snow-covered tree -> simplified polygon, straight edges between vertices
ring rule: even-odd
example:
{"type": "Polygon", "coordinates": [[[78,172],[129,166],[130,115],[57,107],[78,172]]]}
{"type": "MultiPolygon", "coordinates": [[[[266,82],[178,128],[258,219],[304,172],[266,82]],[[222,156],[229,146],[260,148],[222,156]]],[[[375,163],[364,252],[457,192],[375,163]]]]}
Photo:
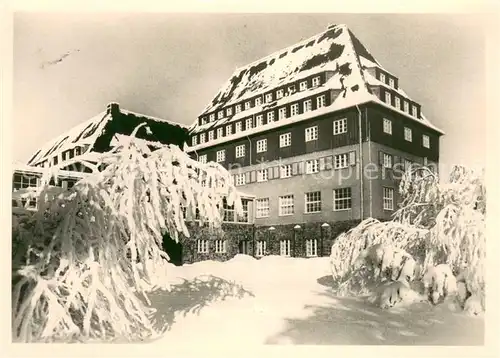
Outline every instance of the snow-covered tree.
{"type": "MultiPolygon", "coordinates": [[[[485,280],[484,265],[486,253],[485,223],[486,207],[486,191],[484,183],[484,172],[478,173],[457,165],[451,172],[449,180],[445,183],[439,183],[438,176],[425,167],[414,168],[405,174],[400,184],[400,193],[404,198],[392,221],[382,222],[372,218],[365,220],[348,232],[339,236],[332,246],[331,257],[331,267],[334,280],[338,285],[337,289],[339,294],[356,294],[367,293],[373,289],[373,276],[369,267],[381,269],[388,266],[397,268],[399,264],[382,266],[382,262],[369,262],[373,257],[377,257],[377,251],[374,247],[379,244],[379,257],[393,248],[406,251],[415,261],[415,280],[422,282],[425,274],[432,270],[437,274],[426,277],[440,277],[444,275],[439,265],[447,265],[454,277],[449,279],[462,282],[474,302],[481,302],[484,310],[484,294],[485,280]]],[[[446,287],[440,287],[437,292],[446,291],[446,287]]]]}
{"type": "Polygon", "coordinates": [[[201,222],[215,229],[222,223],[222,204],[224,198],[238,213],[242,212],[240,197],[232,184],[230,174],[217,163],[202,164],[192,159],[176,146],[168,146],[152,152],[143,142],[134,140],[138,126],[128,141],[122,142],[107,154],[89,154],[78,159],[95,171],[80,181],[70,190],[53,197],[49,196],[48,185],[50,178],[57,175],[57,168],[48,171],[42,179],[42,186],[32,194],[39,197],[39,208],[37,212],[14,220],[13,241],[18,250],[13,258],[13,336],[16,341],[56,341],[101,339],[141,339],[156,334],[149,317],[153,310],[148,306],[147,291],[153,288],[154,271],[163,270],[168,255],[162,251],[163,234],[167,232],[177,241],[180,233],[190,236],[183,218],[182,206],[193,213],[198,209],[201,222]]]}

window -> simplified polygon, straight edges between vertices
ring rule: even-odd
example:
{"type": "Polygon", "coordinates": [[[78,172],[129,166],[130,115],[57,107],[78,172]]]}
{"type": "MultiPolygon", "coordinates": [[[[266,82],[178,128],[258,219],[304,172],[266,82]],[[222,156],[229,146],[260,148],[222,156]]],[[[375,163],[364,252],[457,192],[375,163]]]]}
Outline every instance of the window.
{"type": "Polygon", "coordinates": [[[208,240],[204,239],[205,240],[197,240],[197,252],[200,253],[207,253],[209,252],[208,247],[208,240]]]}
{"type": "Polygon", "coordinates": [[[245,129],[248,130],[252,128],[252,118],[247,118],[245,124],[245,129]]]}
{"type": "Polygon", "coordinates": [[[333,123],[333,134],[336,135],[344,133],[348,132],[347,131],[347,119],[345,118],[337,120],[336,119],[333,123]]]}
{"type": "Polygon", "coordinates": [[[77,146],[75,148],[75,156],[77,156],[81,155],[81,147],[77,146]]]}
{"type": "Polygon", "coordinates": [[[351,189],[349,186],[348,188],[344,188],[336,189],[333,190],[333,196],[334,200],[333,205],[334,211],[348,210],[351,209],[352,204],[351,197],[351,189]]]}
{"type": "MultiPolygon", "coordinates": [[[[197,137],[195,134],[192,138],[192,145],[195,146],[197,145],[197,137]]],[[[67,159],[66,158],[66,152],[64,152],[63,155],[63,160],[67,159]]]]}
{"type": "Polygon", "coordinates": [[[334,168],[337,169],[344,168],[348,167],[348,153],[344,153],[344,154],[335,155],[334,160],[334,168]]]}
{"type": "Polygon", "coordinates": [[[38,182],[36,177],[32,176],[26,176],[22,174],[18,173],[15,173],[13,177],[13,187],[15,190],[27,188],[32,187],[36,187],[38,186],[38,182]]]}
{"type": "Polygon", "coordinates": [[[310,174],[317,173],[319,170],[319,163],[318,159],[312,159],[314,160],[310,160],[306,161],[306,174],[310,174]]]}
{"type": "Polygon", "coordinates": [[[240,215],[238,215],[238,219],[237,221],[241,223],[242,222],[249,222],[249,207],[248,205],[249,201],[247,200],[242,200],[242,214],[240,215]]]}
{"type": "Polygon", "coordinates": [[[386,91],[385,94],[385,102],[390,105],[391,105],[392,101],[391,100],[391,93],[390,93],[386,91]]]}
{"type": "Polygon", "coordinates": [[[207,155],[205,154],[201,155],[200,155],[198,159],[199,162],[205,164],[207,163],[207,155]]]}
{"type": "Polygon", "coordinates": [[[412,115],[416,117],[418,117],[417,106],[413,105],[412,108],[412,115]]]}
{"type": "Polygon", "coordinates": [[[280,167],[280,178],[288,178],[292,176],[292,166],[291,164],[287,164],[280,167]]]}
{"type": "Polygon", "coordinates": [[[261,218],[268,217],[269,215],[270,208],[269,207],[269,198],[263,198],[261,199],[257,199],[256,202],[256,216],[257,218],[261,218]]]}
{"type": "Polygon", "coordinates": [[[224,198],[223,205],[223,215],[224,213],[223,220],[225,222],[234,222],[235,220],[235,212],[234,205],[229,206],[224,198]]]}
{"type": "Polygon", "coordinates": [[[204,125],[204,124],[208,123],[208,121],[207,117],[202,117],[201,120],[200,125],[204,125]]]}
{"type": "Polygon", "coordinates": [[[287,147],[291,145],[291,133],[284,133],[286,134],[281,134],[279,138],[280,148],[287,147]]]}
{"type": "Polygon", "coordinates": [[[223,111],[219,111],[218,114],[218,119],[222,119],[224,115],[223,111]]]}
{"type": "Polygon", "coordinates": [[[318,109],[325,106],[326,99],[325,95],[320,95],[322,96],[317,97],[316,101],[317,103],[316,102],[317,106],[317,110],[318,109]]]}
{"type": "Polygon", "coordinates": [[[212,130],[208,132],[208,139],[209,141],[213,141],[214,139],[214,131],[212,130]]]}
{"type": "Polygon", "coordinates": [[[403,101],[403,108],[404,112],[407,112],[408,114],[409,110],[409,103],[407,101],[403,101]]]}
{"type": "Polygon", "coordinates": [[[226,253],[226,240],[215,240],[215,252],[218,253],[226,253]]]}
{"type": "Polygon", "coordinates": [[[307,239],[306,242],[306,256],[309,257],[313,257],[317,256],[318,240],[316,239],[307,239]]]}
{"type": "Polygon", "coordinates": [[[305,129],[305,141],[307,142],[318,139],[318,128],[317,126],[313,126],[305,129]]]}
{"type": "Polygon", "coordinates": [[[266,255],[266,241],[262,240],[258,240],[257,242],[256,255],[257,257],[261,257],[266,255]]]}
{"type": "Polygon", "coordinates": [[[265,95],[265,102],[267,103],[272,101],[272,93],[269,93],[265,95]]]}
{"type": "Polygon", "coordinates": [[[380,72],[379,77],[380,81],[384,83],[386,82],[386,79],[385,74],[381,73],[380,72]]]}
{"type": "Polygon", "coordinates": [[[283,98],[284,94],[284,90],[283,89],[279,89],[278,91],[277,89],[276,95],[277,99],[283,98]]]}
{"type": "Polygon", "coordinates": [[[235,107],[235,113],[240,113],[241,111],[241,104],[237,104],[235,107]]]}
{"type": "Polygon", "coordinates": [[[241,158],[245,156],[245,146],[244,144],[242,145],[236,146],[235,151],[236,158],[241,158]]]}
{"type": "Polygon", "coordinates": [[[294,116],[298,114],[299,105],[296,103],[291,105],[291,116],[294,116]]]}
{"type": "Polygon", "coordinates": [[[303,107],[303,112],[307,112],[312,110],[312,100],[310,99],[305,101],[304,100],[303,107]]]}
{"type": "Polygon", "coordinates": [[[255,104],[256,106],[260,106],[262,103],[262,99],[261,97],[257,97],[255,100],[255,104]]]}
{"type": "Polygon", "coordinates": [[[383,121],[383,129],[384,133],[391,134],[392,134],[392,121],[388,119],[384,118],[383,121]]]}
{"type": "Polygon", "coordinates": [[[247,110],[251,108],[251,104],[248,100],[247,102],[245,102],[244,106],[245,110],[247,110]]]}
{"type": "Polygon", "coordinates": [[[395,106],[397,109],[401,109],[400,99],[399,97],[395,97],[395,106]]]}
{"type": "Polygon", "coordinates": [[[227,136],[232,134],[232,125],[227,125],[226,128],[226,134],[227,136]]]}
{"type": "Polygon", "coordinates": [[[412,140],[412,130],[409,128],[405,127],[404,130],[404,136],[405,140],[411,142],[412,140]]]}
{"type": "Polygon", "coordinates": [[[257,182],[263,182],[268,180],[268,170],[266,169],[261,169],[257,171],[257,182]]]}
{"type": "Polygon", "coordinates": [[[295,91],[295,85],[292,85],[287,88],[289,89],[287,89],[289,94],[293,94],[295,91]]]}
{"type": "Polygon", "coordinates": [[[294,196],[292,195],[287,195],[285,196],[280,196],[279,199],[279,216],[284,216],[293,215],[294,213],[294,196]]]}
{"type": "Polygon", "coordinates": [[[302,81],[301,83],[300,81],[299,87],[300,91],[303,91],[307,89],[307,81],[302,81]]]}
{"type": "Polygon", "coordinates": [[[259,115],[257,115],[256,120],[256,127],[264,125],[263,124],[263,115],[261,114],[259,115]]]}
{"type": "Polygon", "coordinates": [[[225,150],[220,150],[216,152],[216,158],[217,162],[221,162],[225,161],[225,150]]]}
{"type": "Polygon", "coordinates": [[[320,85],[320,76],[317,76],[313,78],[312,81],[312,87],[315,87],[320,85]]]}
{"type": "Polygon", "coordinates": [[[429,136],[425,135],[423,135],[422,138],[422,143],[425,148],[430,148],[430,140],[429,136]]]}
{"type": "Polygon", "coordinates": [[[385,187],[383,189],[383,209],[386,210],[393,210],[394,206],[394,189],[385,187]]]}
{"type": "Polygon", "coordinates": [[[291,249],[290,251],[291,245],[291,240],[280,240],[280,255],[283,256],[289,257],[290,255],[291,249]]]}
{"type": "Polygon", "coordinates": [[[383,167],[386,168],[392,168],[392,155],[385,153],[383,153],[383,167]]]}
{"type": "Polygon", "coordinates": [[[201,133],[200,136],[200,143],[204,143],[205,141],[205,133],[201,133]]]}
{"type": "Polygon", "coordinates": [[[217,129],[217,138],[219,138],[223,137],[223,129],[224,128],[220,127],[218,128],[217,129]]]}
{"type": "Polygon", "coordinates": [[[238,133],[242,131],[242,123],[243,122],[239,121],[235,123],[235,133],[238,133]]]}
{"type": "Polygon", "coordinates": [[[393,78],[389,78],[389,86],[393,88],[395,88],[395,82],[393,78]]]}
{"type": "Polygon", "coordinates": [[[267,113],[267,122],[268,124],[274,121],[274,111],[271,111],[267,113]]]}
{"type": "Polygon", "coordinates": [[[226,113],[228,116],[232,115],[232,107],[228,107],[230,108],[227,108],[226,113]]]}
{"type": "Polygon", "coordinates": [[[314,192],[310,192],[305,194],[305,213],[312,213],[321,212],[321,193],[320,191],[316,191],[314,192]]]}
{"type": "Polygon", "coordinates": [[[258,140],[256,144],[257,152],[258,153],[264,152],[267,151],[267,139],[260,139],[262,140],[258,140]]]}
{"type": "Polygon", "coordinates": [[[215,114],[213,113],[209,115],[210,122],[211,122],[215,120],[215,114]]]}
{"type": "Polygon", "coordinates": [[[286,117],[286,107],[283,107],[278,110],[278,118],[279,120],[287,118],[286,117]]]}

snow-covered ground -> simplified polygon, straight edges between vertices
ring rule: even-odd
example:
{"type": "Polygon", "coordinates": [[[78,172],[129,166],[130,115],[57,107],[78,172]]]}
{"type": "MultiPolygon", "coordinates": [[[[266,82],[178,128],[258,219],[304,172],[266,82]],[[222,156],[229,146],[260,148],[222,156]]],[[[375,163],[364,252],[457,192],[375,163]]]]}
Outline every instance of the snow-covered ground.
{"type": "Polygon", "coordinates": [[[339,298],[332,293],[328,258],[305,259],[270,256],[257,260],[247,255],[239,255],[228,262],[206,261],[180,267],[168,266],[172,293],[159,290],[149,296],[153,305],[157,309],[156,320],[158,325],[169,327],[163,336],[155,340],[155,344],[221,345],[288,344],[343,344],[368,345],[372,344],[393,345],[482,345],[484,338],[484,319],[480,317],[470,317],[460,312],[455,312],[445,305],[432,306],[425,303],[419,303],[407,308],[383,310],[357,298],[339,298]]]}

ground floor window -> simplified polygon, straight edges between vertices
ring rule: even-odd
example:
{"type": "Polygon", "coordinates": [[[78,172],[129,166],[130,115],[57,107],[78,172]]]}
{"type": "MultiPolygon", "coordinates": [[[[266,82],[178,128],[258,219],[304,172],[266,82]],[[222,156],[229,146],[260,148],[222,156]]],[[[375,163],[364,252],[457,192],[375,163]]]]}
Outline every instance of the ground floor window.
{"type": "Polygon", "coordinates": [[[283,256],[290,256],[291,241],[289,240],[281,240],[280,243],[280,255],[283,256]]]}
{"type": "Polygon", "coordinates": [[[200,253],[208,253],[208,240],[198,240],[197,243],[197,252],[200,253]]]}
{"type": "Polygon", "coordinates": [[[383,187],[383,206],[384,210],[393,210],[394,208],[394,189],[392,188],[383,187]]]}
{"type": "Polygon", "coordinates": [[[306,256],[311,257],[317,256],[317,239],[310,239],[306,240],[306,256]]]}
{"type": "Polygon", "coordinates": [[[218,253],[226,253],[226,240],[216,240],[215,243],[215,252],[218,253]]]}
{"type": "Polygon", "coordinates": [[[261,257],[265,255],[266,255],[267,244],[266,241],[262,240],[258,240],[260,241],[257,241],[257,247],[256,256],[261,257]]]}

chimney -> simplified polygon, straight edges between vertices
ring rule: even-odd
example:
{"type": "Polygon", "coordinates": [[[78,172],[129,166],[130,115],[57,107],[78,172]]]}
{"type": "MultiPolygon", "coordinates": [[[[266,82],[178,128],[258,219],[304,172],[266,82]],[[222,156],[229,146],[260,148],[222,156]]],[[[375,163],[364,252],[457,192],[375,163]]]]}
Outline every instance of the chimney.
{"type": "Polygon", "coordinates": [[[119,104],[115,102],[110,102],[107,106],[107,113],[113,115],[119,113],[120,109],[119,104]]]}

